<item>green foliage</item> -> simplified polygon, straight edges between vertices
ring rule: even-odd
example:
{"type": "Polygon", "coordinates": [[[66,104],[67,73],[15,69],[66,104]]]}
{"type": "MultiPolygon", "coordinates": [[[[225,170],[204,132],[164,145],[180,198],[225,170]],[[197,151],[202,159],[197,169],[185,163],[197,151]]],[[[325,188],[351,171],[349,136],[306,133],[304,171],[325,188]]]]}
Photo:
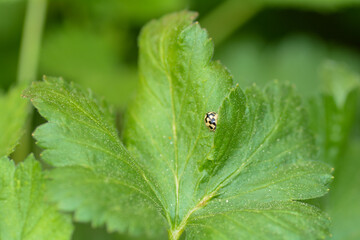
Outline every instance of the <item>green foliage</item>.
{"type": "Polygon", "coordinates": [[[70,239],[72,230],[71,220],[68,216],[58,213],[55,207],[46,203],[44,199],[45,184],[43,174],[39,162],[36,161],[33,156],[29,156],[25,161],[17,166],[15,166],[14,162],[5,157],[0,158],[0,214],[1,218],[0,225],[0,240],[46,240],[50,239],[59,240],[63,240],[70,239]]]}
{"type": "Polygon", "coordinates": [[[242,91],[239,86],[233,87],[230,75],[222,65],[212,60],[213,46],[206,33],[197,22],[193,23],[196,14],[185,11],[166,16],[145,26],[139,38],[140,52],[140,82],[137,96],[129,109],[123,138],[126,148],[121,142],[115,127],[113,114],[110,108],[91,93],[61,79],[51,78],[35,83],[25,93],[48,122],[37,129],[34,135],[39,145],[45,149],[41,158],[56,168],[49,173],[50,181],[48,190],[51,200],[56,201],[61,210],[74,211],[76,221],[90,221],[96,226],[106,223],[108,229],[135,234],[145,234],[162,238],[168,230],[169,239],[179,239],[185,230],[187,239],[198,239],[281,238],[318,239],[328,236],[329,218],[318,209],[300,201],[325,195],[331,176],[331,167],[315,160],[314,143],[300,99],[291,86],[274,82],[262,90],[255,86],[242,91]],[[219,115],[218,125],[215,133],[208,131],[203,122],[204,113],[215,110],[219,115]]]}
{"type": "Polygon", "coordinates": [[[1,111],[0,126],[0,131],[1,135],[0,140],[0,156],[7,156],[11,154],[14,150],[19,141],[19,140],[23,133],[23,129],[28,113],[29,107],[26,101],[21,98],[21,93],[23,89],[23,86],[16,86],[10,90],[5,94],[0,94],[0,107],[1,111]]]}

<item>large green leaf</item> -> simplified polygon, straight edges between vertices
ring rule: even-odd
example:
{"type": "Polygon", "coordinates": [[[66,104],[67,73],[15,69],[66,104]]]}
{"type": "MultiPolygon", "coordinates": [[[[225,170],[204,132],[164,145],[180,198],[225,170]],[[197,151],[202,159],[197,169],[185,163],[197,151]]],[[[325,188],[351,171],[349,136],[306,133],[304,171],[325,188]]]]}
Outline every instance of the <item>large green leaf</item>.
{"type": "Polygon", "coordinates": [[[18,86],[11,89],[8,93],[4,94],[0,94],[0,109],[1,113],[0,122],[0,135],[1,133],[0,142],[0,156],[7,156],[13,152],[21,137],[23,133],[23,129],[29,110],[27,101],[21,98],[21,93],[24,87],[18,86]]]}
{"type": "MultiPolygon", "coordinates": [[[[231,211],[231,207],[237,209],[257,207],[261,210],[260,203],[312,198],[323,195],[326,191],[325,185],[329,180],[329,168],[319,162],[305,161],[312,158],[313,139],[307,132],[306,121],[298,98],[290,87],[286,87],[275,84],[267,89],[264,93],[255,87],[246,91],[244,95],[238,86],[234,89],[222,100],[230,86],[228,73],[215,62],[209,61],[213,51],[205,31],[200,28],[197,23],[192,24],[180,14],[168,16],[157,22],[153,22],[143,29],[140,39],[140,86],[138,97],[130,109],[124,139],[128,147],[161,184],[162,192],[169,192],[164,198],[165,209],[169,209],[172,225],[172,237],[176,238],[192,220],[192,213],[211,215],[213,211],[231,211]],[[219,112],[218,130],[213,134],[207,131],[202,122],[204,113],[215,110],[219,112]],[[205,206],[209,201],[209,205],[200,211],[205,206]]],[[[317,232],[310,228],[303,235],[325,235],[319,228],[317,232]]],[[[296,203],[288,203],[296,212],[300,207],[296,203]]],[[[206,227],[202,229],[197,227],[196,232],[206,231],[206,227]]],[[[223,222],[226,230],[232,227],[223,222]]],[[[228,231],[221,233],[231,238],[228,231]]],[[[314,219],[305,218],[308,224],[314,219]]]]}
{"type": "Polygon", "coordinates": [[[327,192],[327,186],[331,178],[329,166],[314,160],[313,138],[308,129],[307,122],[300,100],[291,86],[272,83],[263,92],[255,86],[243,92],[239,86],[232,87],[232,79],[224,67],[212,60],[213,45],[206,32],[193,20],[196,14],[185,11],[166,16],[150,23],[143,29],[139,40],[140,50],[140,81],[137,97],[130,106],[123,136],[127,149],[120,143],[109,108],[88,93],[59,79],[47,79],[43,82],[35,83],[26,93],[39,111],[50,122],[37,129],[34,136],[45,150],[42,155],[44,160],[57,167],[50,175],[52,180],[48,187],[51,199],[57,201],[60,209],[75,211],[75,218],[81,221],[92,221],[95,225],[106,223],[109,228],[122,232],[127,229],[132,233],[142,232],[161,234],[166,228],[170,239],[179,239],[185,230],[187,239],[209,239],[268,238],[269,234],[275,238],[292,238],[309,239],[324,238],[328,233],[329,218],[316,208],[297,201],[321,196],[327,192]],[[216,111],[219,116],[216,133],[210,132],[205,126],[203,117],[207,111],[216,111]],[[246,223],[252,223],[257,229],[248,228],[246,223]],[[258,227],[265,231],[257,231],[258,227]]]}
{"type": "Polygon", "coordinates": [[[44,181],[44,177],[39,163],[35,160],[33,156],[29,156],[25,161],[17,166],[15,166],[14,162],[5,157],[0,158],[0,214],[1,218],[0,223],[0,240],[46,240],[50,239],[59,240],[63,240],[70,239],[72,231],[72,226],[70,217],[57,212],[55,207],[45,202],[44,195],[45,186],[44,181]]]}

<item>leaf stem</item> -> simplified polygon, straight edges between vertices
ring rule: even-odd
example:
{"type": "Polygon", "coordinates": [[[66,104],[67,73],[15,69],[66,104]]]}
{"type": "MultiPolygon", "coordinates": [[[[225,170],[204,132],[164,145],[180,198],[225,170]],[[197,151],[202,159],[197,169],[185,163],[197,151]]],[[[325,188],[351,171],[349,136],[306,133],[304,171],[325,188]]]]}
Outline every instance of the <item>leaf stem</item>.
{"type": "Polygon", "coordinates": [[[176,228],[169,231],[169,239],[172,240],[178,240],[182,234],[185,229],[187,222],[191,215],[196,211],[203,207],[216,195],[216,191],[213,191],[211,194],[207,195],[193,208],[188,212],[181,222],[176,228]]]}
{"type": "Polygon", "coordinates": [[[39,55],[42,35],[46,12],[46,0],[28,0],[24,24],[20,49],[19,63],[18,66],[17,82],[20,83],[28,84],[36,79],[39,55]]]}
{"type": "Polygon", "coordinates": [[[245,23],[257,13],[258,13],[261,8],[261,4],[250,1],[227,0],[214,10],[208,14],[208,15],[201,19],[201,25],[206,28],[214,40],[215,44],[219,44],[232,34],[234,31],[245,23]]]}

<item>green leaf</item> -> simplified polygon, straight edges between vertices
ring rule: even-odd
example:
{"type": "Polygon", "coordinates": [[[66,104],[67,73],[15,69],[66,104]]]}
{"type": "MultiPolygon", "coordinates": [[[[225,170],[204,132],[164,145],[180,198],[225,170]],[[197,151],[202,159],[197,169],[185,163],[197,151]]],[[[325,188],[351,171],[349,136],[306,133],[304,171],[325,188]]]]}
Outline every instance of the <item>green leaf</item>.
{"type": "Polygon", "coordinates": [[[36,130],[35,137],[45,150],[42,156],[45,161],[57,167],[50,175],[52,179],[49,189],[51,199],[56,201],[62,210],[75,211],[75,218],[81,221],[90,221],[96,225],[106,223],[108,228],[122,232],[127,229],[131,233],[142,232],[160,234],[167,228],[170,239],[179,239],[185,230],[187,239],[211,239],[268,238],[269,234],[278,238],[317,239],[327,236],[329,220],[326,215],[313,207],[297,201],[322,196],[327,192],[327,186],[331,178],[329,166],[314,160],[314,140],[310,133],[300,99],[291,86],[273,83],[263,91],[254,86],[243,92],[239,86],[232,87],[232,80],[226,69],[218,62],[212,61],[213,43],[197,22],[193,23],[196,14],[185,11],[168,15],[159,20],[153,21],[143,28],[139,39],[140,51],[140,81],[137,97],[129,108],[124,135],[125,148],[118,138],[112,115],[107,106],[88,93],[59,79],[47,79],[43,82],[35,83],[25,94],[32,99],[33,104],[49,122],[36,130]],[[204,125],[204,114],[210,111],[218,112],[217,132],[210,132],[204,125]],[[251,223],[265,232],[238,226],[251,223]]]}
{"type": "Polygon", "coordinates": [[[18,86],[9,90],[9,92],[5,94],[0,94],[0,108],[1,112],[0,125],[0,131],[1,135],[0,140],[0,156],[9,155],[13,152],[21,137],[23,133],[23,127],[25,123],[27,116],[29,112],[29,107],[26,101],[21,98],[22,86],[18,86]]]}
{"type": "MultiPolygon", "coordinates": [[[[225,95],[231,85],[229,74],[216,62],[209,61],[213,50],[205,31],[200,28],[197,23],[191,24],[192,13],[180,13],[167,16],[160,20],[152,22],[144,28],[140,37],[140,87],[137,98],[130,109],[124,137],[127,147],[142,163],[162,185],[159,186],[165,194],[163,204],[170,214],[171,224],[171,237],[176,239],[186,227],[189,222],[194,223],[197,215],[215,215],[216,211],[229,211],[250,207],[262,211],[261,203],[276,205],[283,201],[285,205],[297,205],[290,200],[311,198],[321,196],[327,191],[326,186],[330,179],[330,168],[320,162],[310,161],[313,156],[313,140],[308,131],[305,117],[299,99],[291,88],[274,84],[263,93],[255,87],[243,93],[238,86],[225,95]],[[214,135],[203,126],[203,115],[209,111],[217,111],[219,115],[218,129],[214,135]],[[189,15],[185,20],[183,14],[189,15]]],[[[326,236],[326,227],[314,224],[316,218],[328,223],[327,218],[307,206],[303,207],[316,216],[302,219],[303,223],[318,227],[304,229],[298,224],[302,237],[326,236]]],[[[205,234],[206,228],[189,228],[190,236],[205,234]]],[[[231,239],[231,223],[223,222],[224,228],[223,235],[231,239]]],[[[288,225],[279,226],[277,231],[286,234],[288,225]]],[[[250,234],[245,229],[242,234],[250,234]]],[[[259,225],[267,223],[259,221],[259,225]]]]}
{"type": "Polygon", "coordinates": [[[43,82],[35,82],[29,91],[24,93],[29,97],[42,116],[48,119],[49,123],[39,127],[34,134],[40,146],[46,149],[42,154],[43,159],[57,168],[50,172],[50,177],[54,180],[49,183],[49,194],[52,200],[58,201],[59,208],[68,211],[75,211],[75,219],[79,221],[92,221],[95,227],[106,223],[109,230],[126,231],[135,234],[141,230],[149,234],[159,233],[164,222],[158,211],[160,203],[153,185],[148,178],[145,171],[135,161],[129,154],[120,141],[115,125],[113,113],[105,103],[94,98],[90,91],[83,91],[71,84],[65,83],[62,79],[52,78],[45,78],[43,82]]]}
{"type": "Polygon", "coordinates": [[[72,231],[72,226],[70,217],[57,212],[55,207],[45,202],[44,195],[45,186],[43,174],[39,163],[35,160],[33,156],[29,156],[25,161],[16,166],[14,162],[5,157],[0,158],[0,215],[2,216],[0,222],[0,240],[46,240],[50,239],[61,240],[70,239],[72,231]]]}

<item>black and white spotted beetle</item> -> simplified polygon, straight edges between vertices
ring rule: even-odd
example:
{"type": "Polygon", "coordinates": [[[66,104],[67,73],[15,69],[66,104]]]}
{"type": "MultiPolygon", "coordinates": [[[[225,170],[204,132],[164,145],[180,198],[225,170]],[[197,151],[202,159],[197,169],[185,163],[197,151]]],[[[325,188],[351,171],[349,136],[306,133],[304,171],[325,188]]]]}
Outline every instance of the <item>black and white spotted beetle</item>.
{"type": "Polygon", "coordinates": [[[204,118],[205,124],[210,130],[211,131],[215,131],[216,129],[217,122],[218,116],[219,115],[215,112],[210,112],[206,113],[204,118]]]}

